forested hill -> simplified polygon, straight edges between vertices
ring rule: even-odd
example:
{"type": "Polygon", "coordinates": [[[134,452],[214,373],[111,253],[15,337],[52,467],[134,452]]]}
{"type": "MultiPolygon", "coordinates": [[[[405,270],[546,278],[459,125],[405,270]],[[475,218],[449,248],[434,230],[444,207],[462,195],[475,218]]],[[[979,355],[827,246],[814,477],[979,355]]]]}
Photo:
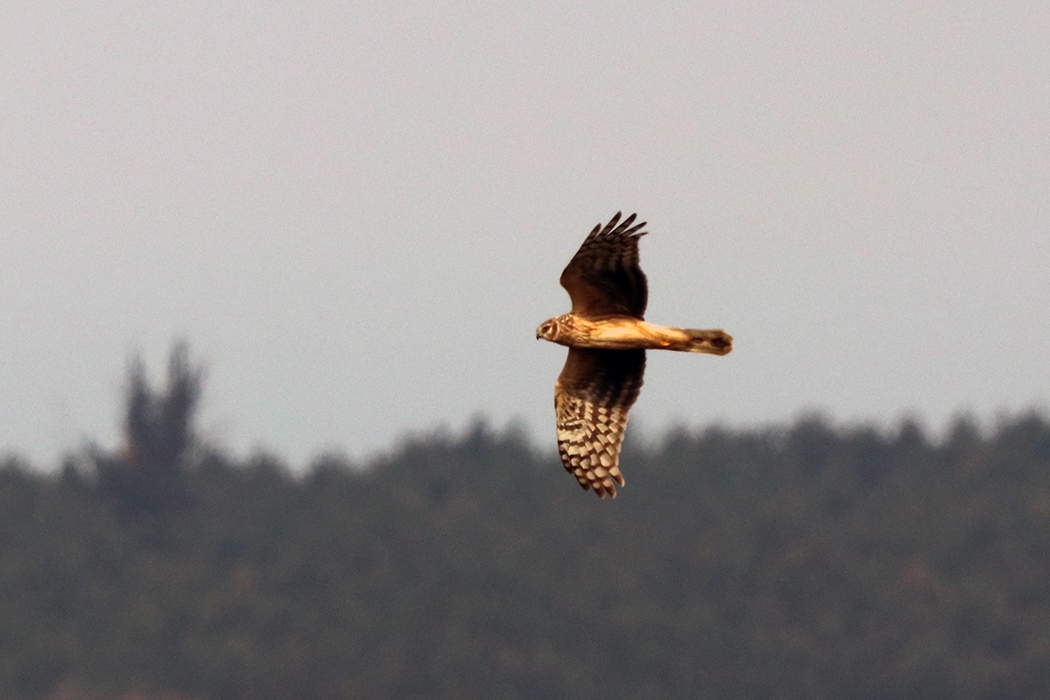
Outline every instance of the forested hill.
{"type": "Polygon", "coordinates": [[[235,461],[178,437],[178,392],[153,396],[143,384],[129,405],[129,446],[116,455],[91,450],[53,477],[8,460],[0,476],[0,697],[249,699],[328,698],[807,698],[1050,698],[1050,424],[1037,414],[1015,418],[986,435],[962,421],[937,445],[908,423],[889,434],[806,419],[782,430],[677,432],[646,449],[627,449],[622,460],[628,483],[614,502],[582,491],[549,451],[538,452],[519,436],[475,427],[461,436],[418,438],[362,470],[329,458],[297,478],[271,457],[235,461]]]}

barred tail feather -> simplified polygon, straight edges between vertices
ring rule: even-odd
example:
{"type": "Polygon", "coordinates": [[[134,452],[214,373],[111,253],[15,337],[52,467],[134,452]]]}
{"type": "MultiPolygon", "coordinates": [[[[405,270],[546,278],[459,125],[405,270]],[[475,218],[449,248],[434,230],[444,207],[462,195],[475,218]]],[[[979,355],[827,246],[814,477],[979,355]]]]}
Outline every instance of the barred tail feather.
{"type": "Polygon", "coordinates": [[[725,355],[732,351],[733,337],[721,330],[680,329],[689,336],[689,341],[681,347],[676,347],[672,349],[692,352],[719,355],[725,355]]]}

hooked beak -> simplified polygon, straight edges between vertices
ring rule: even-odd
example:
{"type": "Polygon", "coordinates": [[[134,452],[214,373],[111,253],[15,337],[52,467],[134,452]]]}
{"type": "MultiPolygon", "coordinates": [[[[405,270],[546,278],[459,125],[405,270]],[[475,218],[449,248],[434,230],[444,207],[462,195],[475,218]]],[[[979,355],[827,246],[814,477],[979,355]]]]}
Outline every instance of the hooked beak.
{"type": "Polygon", "coordinates": [[[536,332],[536,338],[537,340],[541,339],[542,336],[540,331],[538,329],[536,332]]]}

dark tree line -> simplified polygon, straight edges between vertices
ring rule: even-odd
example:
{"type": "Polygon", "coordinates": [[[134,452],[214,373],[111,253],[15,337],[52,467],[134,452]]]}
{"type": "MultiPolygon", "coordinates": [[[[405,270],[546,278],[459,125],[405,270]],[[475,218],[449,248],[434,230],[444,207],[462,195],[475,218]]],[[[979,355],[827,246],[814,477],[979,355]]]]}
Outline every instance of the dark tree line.
{"type": "Polygon", "coordinates": [[[565,474],[552,451],[537,452],[520,434],[476,425],[461,435],[412,438],[383,458],[362,467],[330,455],[297,477],[273,456],[234,459],[193,441],[193,418],[201,378],[180,349],[173,357],[166,388],[157,392],[133,368],[127,400],[126,445],[112,455],[94,448],[51,477],[9,458],[0,469],[0,696],[7,698],[115,698],[133,693],[194,699],[395,698],[953,698],[980,700],[1050,697],[1050,422],[1037,414],[1015,417],[986,434],[962,419],[936,444],[911,422],[890,431],[838,427],[816,417],[780,429],[676,431],[652,447],[628,449],[623,457],[629,484],[615,501],[600,502],[565,474]]]}

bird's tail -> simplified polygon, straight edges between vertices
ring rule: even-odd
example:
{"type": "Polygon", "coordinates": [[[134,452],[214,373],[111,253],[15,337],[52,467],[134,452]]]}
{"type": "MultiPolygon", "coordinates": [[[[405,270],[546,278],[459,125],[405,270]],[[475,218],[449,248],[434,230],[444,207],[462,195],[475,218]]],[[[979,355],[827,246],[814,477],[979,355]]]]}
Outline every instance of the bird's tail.
{"type": "Polygon", "coordinates": [[[725,355],[732,351],[733,338],[723,330],[678,329],[688,335],[688,340],[683,343],[677,343],[669,349],[691,352],[720,355],[725,355]]]}

